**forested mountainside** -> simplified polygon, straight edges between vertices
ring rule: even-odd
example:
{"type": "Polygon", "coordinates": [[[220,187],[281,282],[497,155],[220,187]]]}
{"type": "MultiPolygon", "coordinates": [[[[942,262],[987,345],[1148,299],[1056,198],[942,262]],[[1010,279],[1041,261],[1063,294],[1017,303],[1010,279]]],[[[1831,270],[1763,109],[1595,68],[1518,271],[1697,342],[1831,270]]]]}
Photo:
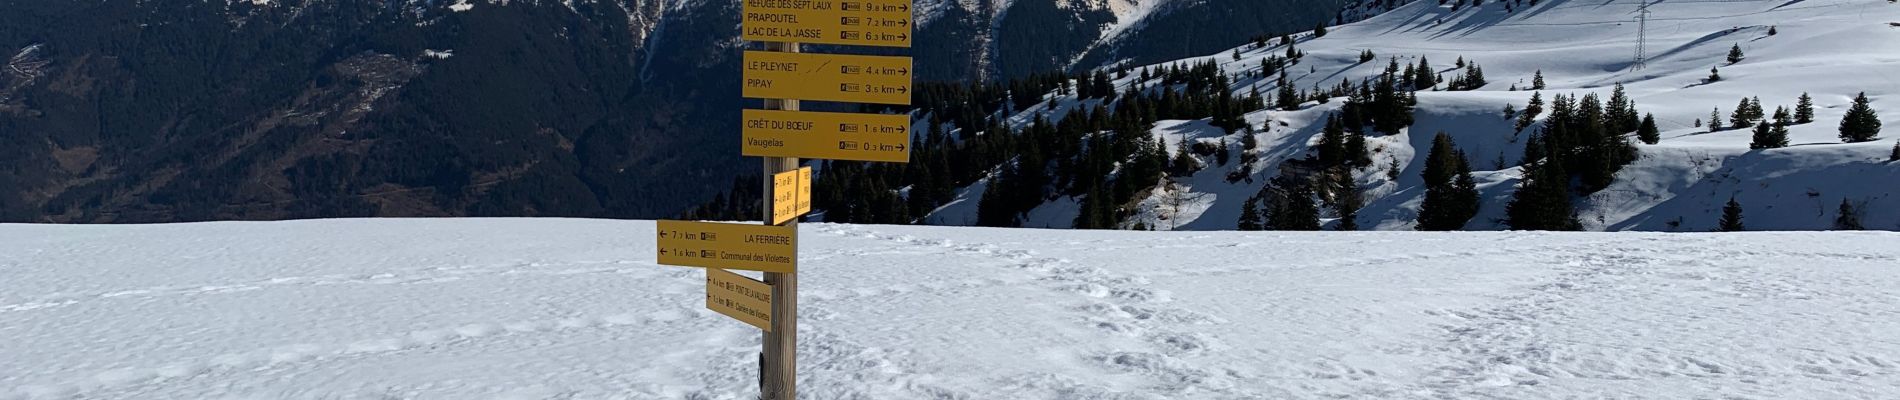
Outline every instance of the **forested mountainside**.
{"type": "MultiPolygon", "coordinates": [[[[1210,230],[1419,229],[1642,230],[1646,231],[1900,229],[1900,145],[1891,133],[1900,115],[1892,71],[1900,69],[1900,4],[1845,0],[1666,3],[1528,1],[1362,2],[1349,9],[1383,14],[1340,16],[1358,22],[1273,37],[1201,57],[1072,73],[1042,74],[986,85],[942,85],[920,89],[918,150],[911,164],[820,163],[819,219],[832,222],[1085,228],[1210,230]],[[1628,18],[1646,8],[1651,13],[1644,33],[1628,18]]],[[[756,219],[756,185],[749,185],[695,210],[701,218],[756,219]]]]}
{"type": "Polygon", "coordinates": [[[721,146],[716,136],[684,135],[729,112],[715,105],[735,106],[736,80],[709,79],[697,85],[642,84],[641,74],[688,70],[737,70],[730,60],[705,56],[733,51],[725,37],[736,20],[715,14],[676,20],[664,32],[675,40],[727,44],[724,49],[642,45],[650,29],[633,16],[658,17],[657,8],[626,9],[609,3],[537,4],[530,2],[431,6],[420,3],[333,1],[281,2],[170,1],[8,1],[0,15],[0,46],[19,50],[0,101],[0,148],[8,162],[0,166],[0,211],[8,221],[135,222],[399,215],[651,215],[672,211],[678,193],[698,192],[699,180],[729,177],[738,158],[719,151],[676,151],[721,146]]]}
{"type": "MultiPolygon", "coordinates": [[[[757,169],[736,154],[738,115],[738,0],[419,1],[311,0],[151,0],[57,1],[0,0],[0,54],[8,63],[0,80],[0,187],[0,221],[135,222],[376,216],[547,216],[648,217],[673,215],[727,187],[724,183],[757,169]]],[[[1336,11],[1337,2],[1114,0],[920,1],[917,49],[889,53],[914,55],[925,80],[980,81],[1044,71],[1088,70],[1096,64],[1172,58],[1237,44],[1262,33],[1299,31],[1336,11]],[[1227,18],[1230,29],[1204,31],[1196,21],[1246,8],[1259,16],[1265,6],[1280,6],[1272,18],[1227,18]]]]}

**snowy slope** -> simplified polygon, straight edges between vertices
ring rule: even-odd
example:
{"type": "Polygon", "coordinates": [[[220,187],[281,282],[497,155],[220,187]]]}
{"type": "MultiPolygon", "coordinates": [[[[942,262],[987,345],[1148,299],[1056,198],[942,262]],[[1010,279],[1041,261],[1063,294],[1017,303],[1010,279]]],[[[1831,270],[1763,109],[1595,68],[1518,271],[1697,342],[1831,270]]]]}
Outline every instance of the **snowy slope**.
{"type": "MultiPolygon", "coordinates": [[[[1086,14],[1103,13],[1109,22],[1099,27],[1101,34],[1085,46],[1054,60],[1056,67],[1073,68],[1090,52],[1099,47],[1110,45],[1121,39],[1133,29],[1140,27],[1151,17],[1159,16],[1158,10],[1174,0],[1038,0],[1052,2],[1056,7],[1067,11],[1077,18],[1086,14]]],[[[925,26],[936,22],[952,8],[957,8],[964,14],[976,16],[986,22],[977,34],[983,44],[977,56],[982,59],[985,68],[994,69],[1003,45],[1000,40],[1002,26],[1016,0],[917,0],[914,17],[918,26],[925,26]]],[[[984,73],[995,74],[999,72],[991,70],[984,73]]]]}
{"type": "MultiPolygon", "coordinates": [[[[1500,113],[1507,103],[1521,110],[1532,93],[1507,90],[1514,85],[1528,89],[1533,72],[1541,70],[1549,86],[1542,96],[1594,93],[1607,98],[1613,85],[1622,82],[1642,112],[1655,114],[1666,138],[1657,145],[1639,145],[1643,158],[1625,169],[1610,188],[1576,202],[1587,230],[1703,231],[1713,228],[1721,205],[1732,195],[1744,204],[1753,229],[1827,230],[1842,199],[1858,204],[1869,229],[1900,230],[1900,164],[1886,161],[1900,123],[1900,27],[1900,4],[1860,0],[1767,0],[1651,2],[1645,69],[1632,69],[1637,33],[1633,20],[1639,0],[1578,1],[1547,0],[1507,12],[1504,1],[1453,10],[1436,2],[1414,2],[1352,24],[1330,28],[1327,37],[1300,34],[1296,47],[1307,54],[1289,76],[1297,88],[1327,87],[1380,74],[1391,56],[1407,64],[1424,55],[1447,77],[1458,75],[1452,62],[1461,58],[1482,64],[1490,85],[1469,92],[1420,92],[1416,124],[1403,134],[1369,137],[1375,166],[1357,172],[1367,203],[1359,225],[1376,229],[1411,229],[1422,194],[1422,153],[1439,130],[1450,134],[1470,154],[1486,204],[1467,229],[1504,229],[1503,212],[1520,174],[1516,168],[1528,130],[1519,133],[1500,113]],[[1761,97],[1764,108],[1790,107],[1804,91],[1816,98],[1816,123],[1791,126],[1791,148],[1749,151],[1750,133],[1739,129],[1710,134],[1691,125],[1719,107],[1725,119],[1742,97],[1761,97]],[[1882,141],[1841,145],[1835,129],[1854,93],[1866,91],[1888,127],[1882,141]],[[1722,60],[1731,45],[1740,45],[1749,57],[1734,66],[1722,60]],[[1725,81],[1704,85],[1710,67],[1719,65],[1725,81]],[[1386,179],[1386,168],[1392,161],[1401,166],[1398,180],[1386,179]],[[1362,50],[1372,50],[1380,59],[1367,64],[1357,61],[1362,50]]],[[[1245,173],[1254,180],[1228,184],[1223,178],[1236,167],[1212,168],[1157,190],[1127,224],[1194,230],[1234,229],[1241,203],[1277,172],[1280,161],[1304,157],[1317,139],[1317,125],[1341,103],[1336,101],[1288,112],[1263,110],[1248,116],[1261,136],[1261,163],[1245,173]],[[1203,206],[1174,217],[1174,197],[1189,197],[1203,206]]],[[[1235,80],[1233,92],[1274,92],[1274,78],[1250,76],[1267,56],[1286,53],[1283,44],[1261,48],[1242,47],[1238,61],[1228,51],[1164,64],[1217,61],[1235,80]]],[[[1163,121],[1153,134],[1171,142],[1184,121],[1163,121]]],[[[932,216],[931,221],[974,220],[973,215],[932,216]]],[[[1197,140],[1218,141],[1216,132],[1203,132],[1197,140]]],[[[1056,97],[1058,111],[1075,99],[1056,97]]],[[[1237,150],[1239,133],[1224,139],[1237,150]]],[[[1134,84],[1135,77],[1117,81],[1123,89],[1134,84]]]]}
{"type": "MultiPolygon", "coordinates": [[[[1900,250],[1896,233],[1589,234],[1585,233],[1197,233],[1016,230],[811,224],[802,228],[800,386],[807,399],[1232,399],[1617,398],[1882,399],[1900,392],[1900,250]]],[[[447,219],[443,220],[343,220],[126,226],[0,226],[0,399],[746,399],[755,396],[756,330],[703,309],[702,270],[655,265],[651,221],[447,219]]]]}

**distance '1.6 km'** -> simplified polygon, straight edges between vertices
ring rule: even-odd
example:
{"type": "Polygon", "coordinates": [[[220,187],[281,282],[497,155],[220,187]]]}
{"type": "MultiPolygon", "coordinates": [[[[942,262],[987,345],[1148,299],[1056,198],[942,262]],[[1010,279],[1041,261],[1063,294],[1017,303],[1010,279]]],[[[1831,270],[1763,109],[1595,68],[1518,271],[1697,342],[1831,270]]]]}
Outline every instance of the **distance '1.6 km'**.
{"type": "Polygon", "coordinates": [[[900,114],[837,113],[743,109],[742,154],[746,156],[808,158],[838,160],[882,162],[909,162],[911,133],[909,116],[900,114]]]}

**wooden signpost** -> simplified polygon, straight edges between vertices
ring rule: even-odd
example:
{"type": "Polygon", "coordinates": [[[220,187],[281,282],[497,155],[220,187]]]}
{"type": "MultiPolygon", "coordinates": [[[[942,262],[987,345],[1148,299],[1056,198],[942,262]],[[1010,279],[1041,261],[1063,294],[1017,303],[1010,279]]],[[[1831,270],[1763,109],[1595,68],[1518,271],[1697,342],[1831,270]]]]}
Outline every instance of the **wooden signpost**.
{"type": "Polygon", "coordinates": [[[762,51],[744,52],[743,97],[763,99],[764,109],[743,111],[742,154],[764,158],[764,225],[676,221],[659,221],[657,231],[659,264],[707,268],[706,308],[763,330],[760,360],[760,398],[766,400],[796,400],[797,218],[811,212],[812,167],[799,167],[799,158],[908,163],[911,144],[910,116],[799,111],[799,100],[911,105],[913,66],[909,57],[801,53],[800,43],[910,48],[912,36],[911,0],[743,0],[742,39],[762,43],[762,51]],[[763,271],[763,282],[727,270],[763,271]]]}

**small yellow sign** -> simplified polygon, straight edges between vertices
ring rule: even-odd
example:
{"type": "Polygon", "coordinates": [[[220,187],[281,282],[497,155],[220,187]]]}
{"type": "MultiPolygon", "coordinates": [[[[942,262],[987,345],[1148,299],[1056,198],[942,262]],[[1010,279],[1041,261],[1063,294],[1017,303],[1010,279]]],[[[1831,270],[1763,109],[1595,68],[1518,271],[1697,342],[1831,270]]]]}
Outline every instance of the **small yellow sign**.
{"type": "Polygon", "coordinates": [[[752,98],[809,100],[904,105],[911,105],[912,58],[902,57],[747,51],[744,55],[743,97],[752,98]]]}
{"type": "Polygon", "coordinates": [[[803,167],[797,170],[783,172],[774,175],[774,192],[772,212],[774,225],[782,224],[810,212],[810,203],[811,167],[803,167]]]}
{"type": "Polygon", "coordinates": [[[707,268],[706,304],[707,308],[751,325],[767,332],[771,331],[772,312],[770,307],[773,298],[770,285],[726,270],[715,268],[707,268]]]}
{"type": "Polygon", "coordinates": [[[765,157],[784,157],[901,163],[909,161],[911,138],[910,118],[905,115],[756,110],[748,109],[742,111],[742,154],[746,156],[765,157]]]}
{"type": "Polygon", "coordinates": [[[743,4],[742,39],[750,41],[783,42],[894,47],[911,47],[912,32],[911,0],[745,0],[743,4]]]}
{"type": "Polygon", "coordinates": [[[657,222],[658,240],[658,263],[663,265],[734,269],[781,273],[796,273],[796,228],[788,226],[718,223],[661,220],[657,222]]]}

